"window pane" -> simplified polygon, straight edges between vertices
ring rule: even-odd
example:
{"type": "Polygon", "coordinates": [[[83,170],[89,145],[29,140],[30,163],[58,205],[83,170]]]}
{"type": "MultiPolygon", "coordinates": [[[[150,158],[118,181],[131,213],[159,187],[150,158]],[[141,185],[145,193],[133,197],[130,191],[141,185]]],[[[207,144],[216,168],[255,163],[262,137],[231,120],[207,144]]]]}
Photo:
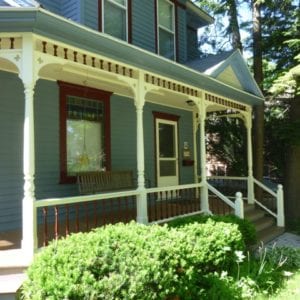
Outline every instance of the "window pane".
{"type": "Polygon", "coordinates": [[[175,132],[174,127],[173,125],[165,124],[159,124],[159,145],[160,157],[168,158],[175,157],[175,132]]]}
{"type": "Polygon", "coordinates": [[[171,31],[173,31],[173,5],[165,0],[159,0],[159,4],[158,8],[159,14],[159,25],[163,26],[171,31]]]}
{"type": "Polygon", "coordinates": [[[115,37],[125,40],[127,39],[126,26],[127,19],[126,16],[126,10],[119,7],[107,1],[104,1],[104,32],[109,34],[115,37]]]}
{"type": "Polygon", "coordinates": [[[176,176],[176,161],[160,161],[160,176],[176,176]]]}
{"type": "Polygon", "coordinates": [[[103,102],[101,101],[73,96],[67,96],[67,121],[66,125],[67,131],[67,170],[68,176],[72,176],[79,172],[90,171],[100,171],[104,166],[104,142],[104,130],[103,126],[104,122],[104,111],[103,102]]]}
{"type": "Polygon", "coordinates": [[[90,171],[100,171],[103,167],[103,157],[101,141],[101,123],[88,121],[84,120],[67,120],[67,167],[68,175],[75,175],[79,172],[90,171]]]}
{"type": "Polygon", "coordinates": [[[174,60],[175,55],[174,54],[174,35],[160,28],[159,31],[159,54],[167,58],[174,60]]]}

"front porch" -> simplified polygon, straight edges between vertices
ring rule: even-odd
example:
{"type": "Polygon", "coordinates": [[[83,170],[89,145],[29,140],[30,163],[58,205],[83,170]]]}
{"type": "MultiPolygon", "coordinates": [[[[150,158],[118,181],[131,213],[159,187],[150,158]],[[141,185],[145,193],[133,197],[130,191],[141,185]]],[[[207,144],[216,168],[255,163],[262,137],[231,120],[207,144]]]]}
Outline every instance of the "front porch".
{"type": "MultiPolygon", "coordinates": [[[[2,63],[2,69],[12,77],[18,74],[21,79],[16,84],[23,85],[25,118],[23,122],[23,162],[24,188],[22,204],[22,229],[3,236],[8,241],[5,247],[21,247],[23,254],[29,262],[39,247],[47,245],[48,241],[74,232],[83,231],[109,223],[134,220],[141,223],[165,222],[178,216],[201,213],[216,213],[220,214],[233,213],[244,219],[244,199],[250,204],[256,203],[277,219],[278,226],[284,226],[282,186],[275,194],[253,178],[252,145],[251,135],[252,121],[252,110],[251,101],[257,101],[256,97],[245,92],[236,89],[163,58],[142,52],[138,54],[162,64],[162,69],[144,68],[143,64],[138,65],[99,53],[97,49],[92,52],[79,47],[30,33],[18,34],[3,34],[1,40],[0,59],[2,63]],[[60,108],[67,103],[60,100],[73,89],[81,91],[81,98],[95,97],[95,90],[101,89],[100,97],[108,98],[112,94],[110,111],[104,102],[99,119],[103,127],[111,125],[101,139],[106,157],[106,165],[100,166],[109,169],[123,168],[128,165],[135,172],[137,184],[136,189],[127,191],[103,193],[79,197],[74,184],[75,177],[68,176],[66,150],[66,123],[67,113],[60,108]],[[205,121],[209,114],[217,112],[243,120],[247,131],[247,156],[248,176],[243,178],[224,178],[220,180],[242,180],[244,194],[237,193],[240,189],[236,188],[232,194],[221,193],[206,174],[206,150],[205,121]],[[165,124],[180,128],[174,136],[174,157],[162,156],[158,137],[160,128],[156,120],[160,118],[169,118],[165,124]],[[276,203],[275,212],[259,202],[255,196],[255,185],[270,192],[276,203]],[[163,172],[173,179],[176,184],[159,180],[163,172]],[[150,188],[146,186],[146,174],[151,177],[152,184],[150,188]]],[[[127,51],[128,46],[105,37],[98,37],[127,51]]],[[[78,120],[77,110],[70,109],[73,120],[78,120]]],[[[92,114],[86,113],[89,121],[97,119],[92,114]]],[[[81,154],[80,163],[86,161],[81,154]]],[[[139,51],[133,47],[130,51],[139,51]]]]}

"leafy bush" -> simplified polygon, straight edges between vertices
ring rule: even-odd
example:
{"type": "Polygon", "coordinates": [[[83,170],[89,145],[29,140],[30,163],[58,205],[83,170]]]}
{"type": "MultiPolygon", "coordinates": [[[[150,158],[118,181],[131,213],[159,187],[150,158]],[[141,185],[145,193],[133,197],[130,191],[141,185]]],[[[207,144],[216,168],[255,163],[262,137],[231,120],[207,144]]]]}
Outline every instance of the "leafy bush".
{"type": "Polygon", "coordinates": [[[167,299],[174,299],[178,296],[182,299],[199,299],[205,287],[202,279],[208,274],[220,273],[225,268],[234,263],[235,257],[234,253],[244,247],[242,237],[236,225],[228,224],[207,220],[206,224],[192,224],[179,228],[170,228],[166,226],[145,226],[134,223],[110,225],[105,227],[99,228],[92,232],[75,234],[53,243],[38,254],[28,270],[28,279],[24,284],[22,294],[25,299],[167,299]]]}
{"type": "Polygon", "coordinates": [[[234,215],[227,215],[223,216],[215,215],[210,216],[210,215],[199,214],[199,215],[178,218],[168,223],[172,227],[181,227],[187,224],[196,223],[201,223],[199,224],[205,223],[209,220],[213,220],[216,222],[221,222],[228,223],[237,224],[240,231],[243,237],[246,246],[248,247],[255,244],[257,240],[256,230],[254,224],[249,221],[245,219],[241,219],[234,215]]]}

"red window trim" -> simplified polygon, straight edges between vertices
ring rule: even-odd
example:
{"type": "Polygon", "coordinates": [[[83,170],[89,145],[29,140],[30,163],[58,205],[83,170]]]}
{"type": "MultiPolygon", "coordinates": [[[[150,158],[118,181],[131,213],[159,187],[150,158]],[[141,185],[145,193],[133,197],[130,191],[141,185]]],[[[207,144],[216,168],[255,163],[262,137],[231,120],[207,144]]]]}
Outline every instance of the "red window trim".
{"type": "Polygon", "coordinates": [[[60,183],[76,183],[76,176],[67,176],[67,156],[66,133],[66,123],[67,113],[66,106],[67,96],[70,95],[80,97],[95,99],[103,102],[104,106],[105,124],[104,123],[105,133],[104,147],[105,149],[105,166],[108,171],[111,167],[111,156],[110,133],[110,97],[113,93],[100,90],[94,88],[86,87],[61,81],[57,81],[60,89],[60,183]]]}
{"type": "MultiPolygon", "coordinates": [[[[127,18],[128,26],[127,39],[128,43],[132,44],[132,0],[127,0],[127,18]]],[[[102,23],[103,2],[103,1],[104,0],[98,0],[98,28],[99,32],[103,32],[102,23]]]]}

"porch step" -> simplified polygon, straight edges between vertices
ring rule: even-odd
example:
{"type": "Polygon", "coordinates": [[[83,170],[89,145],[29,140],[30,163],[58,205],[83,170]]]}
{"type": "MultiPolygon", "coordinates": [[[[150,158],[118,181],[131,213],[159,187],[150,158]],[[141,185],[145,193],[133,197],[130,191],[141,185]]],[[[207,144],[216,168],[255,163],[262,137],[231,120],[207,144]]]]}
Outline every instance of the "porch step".
{"type": "Polygon", "coordinates": [[[17,299],[18,291],[22,284],[26,278],[25,272],[30,263],[25,257],[24,253],[19,249],[14,250],[10,250],[0,251],[0,300],[6,300],[17,299]]]}
{"type": "Polygon", "coordinates": [[[257,235],[257,239],[258,239],[256,247],[261,246],[262,243],[265,244],[282,234],[284,233],[285,229],[281,227],[276,226],[276,222],[275,218],[266,214],[262,209],[258,208],[253,205],[246,204],[244,212],[245,212],[245,218],[252,222],[254,225],[256,229],[257,235]]]}

